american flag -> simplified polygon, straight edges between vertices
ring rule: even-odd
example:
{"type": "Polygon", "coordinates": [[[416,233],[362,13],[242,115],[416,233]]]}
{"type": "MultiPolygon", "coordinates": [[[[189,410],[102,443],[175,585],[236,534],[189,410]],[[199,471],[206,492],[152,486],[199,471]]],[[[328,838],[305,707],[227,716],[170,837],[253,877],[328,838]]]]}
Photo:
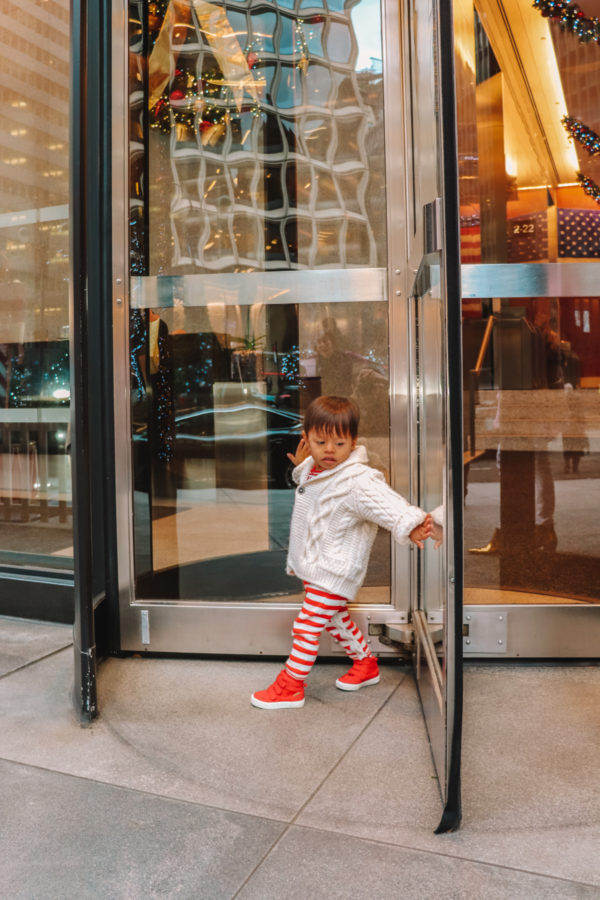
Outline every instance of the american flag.
{"type": "Polygon", "coordinates": [[[462,263],[476,263],[481,261],[481,251],[480,222],[478,216],[461,216],[460,223],[460,231],[461,259],[462,263]]]}
{"type": "Polygon", "coordinates": [[[562,258],[600,258],[600,210],[558,209],[558,256],[562,258]]]}
{"type": "MultiPolygon", "coordinates": [[[[557,209],[558,258],[585,259],[600,258],[600,210],[578,209],[557,209]]],[[[512,262],[523,262],[548,259],[548,233],[547,210],[543,210],[507,220],[507,261],[512,262]]],[[[479,216],[460,216],[461,259],[463,263],[476,263],[481,261],[481,239],[479,216]]]]}

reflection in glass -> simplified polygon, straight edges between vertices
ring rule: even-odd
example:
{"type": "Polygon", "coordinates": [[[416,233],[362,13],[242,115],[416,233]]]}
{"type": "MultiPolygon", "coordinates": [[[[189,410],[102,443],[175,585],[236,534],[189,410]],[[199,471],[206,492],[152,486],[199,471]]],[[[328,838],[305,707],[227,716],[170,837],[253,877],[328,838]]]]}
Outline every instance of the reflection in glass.
{"type": "Polygon", "coordinates": [[[423,552],[420,556],[423,611],[430,621],[444,621],[446,596],[442,586],[444,582],[444,551],[435,546],[443,540],[446,448],[440,436],[445,434],[444,420],[446,395],[445,330],[442,305],[440,301],[439,257],[435,264],[422,270],[417,289],[420,295],[416,301],[416,327],[419,350],[418,369],[419,392],[418,396],[419,414],[422,438],[419,471],[419,501],[422,507],[432,514],[436,528],[433,541],[428,541],[423,552]]]}
{"type": "Polygon", "coordinates": [[[315,171],[314,179],[315,177],[317,196],[315,205],[317,209],[331,210],[341,206],[338,195],[335,182],[328,171],[315,171]]]}
{"type": "Polygon", "coordinates": [[[466,0],[459,0],[455,8],[457,95],[462,262],[522,262],[598,258],[598,203],[581,187],[580,172],[597,184],[600,179],[600,163],[565,127],[567,116],[573,117],[593,131],[599,129],[597,87],[600,82],[600,62],[595,45],[582,44],[575,35],[562,31],[558,23],[529,6],[518,29],[512,29],[504,42],[507,25],[498,12],[490,10],[483,21],[466,0]],[[575,245],[568,239],[569,221],[576,216],[590,238],[575,245]],[[528,41],[535,41],[541,52],[531,55],[528,41]],[[533,97],[531,84],[537,85],[533,97]]]}
{"type": "MultiPolygon", "coordinates": [[[[312,16],[303,21],[301,25],[304,40],[309,54],[311,58],[318,57],[322,57],[324,54],[322,42],[322,38],[324,27],[324,23],[323,16],[312,16]]],[[[313,4],[316,6],[321,4],[313,4]]]]}
{"type": "MultiPolygon", "coordinates": [[[[294,154],[298,186],[309,195],[307,210],[323,209],[322,191],[310,191],[313,181],[312,162],[319,160],[330,166],[332,209],[350,210],[365,223],[361,230],[369,250],[361,256],[380,265],[385,261],[385,221],[383,205],[368,198],[377,195],[384,180],[383,107],[382,82],[377,67],[382,55],[378,7],[366,0],[334,13],[319,13],[305,19],[301,14],[268,11],[240,3],[208,6],[196,0],[189,5],[167,4],[165,14],[139,21],[140,4],[131,4],[131,81],[132,191],[139,200],[145,188],[150,200],[145,211],[148,234],[137,241],[148,241],[148,274],[215,271],[215,253],[204,253],[205,230],[197,227],[198,211],[217,208],[230,219],[223,231],[231,231],[235,189],[230,166],[255,164],[266,169],[246,196],[258,220],[269,210],[293,208],[290,166],[284,180],[264,191],[269,171],[274,162],[284,163],[294,154]],[[355,14],[369,37],[360,45],[353,23],[355,14]],[[182,233],[189,217],[197,246],[182,233]],[[327,35],[327,52],[323,55],[320,35],[327,35]],[[145,141],[149,151],[146,156],[140,151],[145,141]],[[147,46],[147,65],[140,60],[147,46]],[[365,16],[356,13],[364,4],[365,16]],[[173,246],[182,252],[173,256],[173,246]]],[[[318,263],[316,247],[309,253],[295,250],[277,262],[288,265],[333,265],[329,253],[318,263]]],[[[223,254],[220,271],[232,271],[245,264],[234,243],[223,254]]],[[[132,221],[132,229],[139,231],[139,208],[132,221]]],[[[345,256],[340,233],[340,258],[345,256]]]]}
{"type": "MultiPolygon", "coordinates": [[[[293,493],[287,454],[297,448],[305,406],[321,392],[355,396],[363,412],[362,435],[373,463],[389,476],[388,309],[379,270],[386,256],[382,81],[369,61],[382,58],[380,25],[360,47],[349,11],[369,5],[368,17],[379,24],[379,8],[366,0],[306,16],[290,3],[273,10],[241,2],[208,5],[197,0],[187,4],[167,3],[162,14],[148,17],[143,4],[131,3],[130,91],[132,304],[130,333],[134,470],[135,568],[138,597],[240,599],[293,594],[299,585],[283,573],[293,493]],[[338,270],[340,277],[326,281],[330,270],[338,270]]],[[[389,537],[378,537],[362,599],[368,602],[389,602],[389,537]]]]}
{"type": "Polygon", "coordinates": [[[295,20],[287,16],[281,16],[281,30],[279,38],[279,52],[280,56],[287,56],[295,53],[297,39],[296,34],[297,24],[295,20]]]}
{"type": "MultiPolygon", "coordinates": [[[[0,559],[5,564],[72,569],[72,536],[69,452],[70,401],[68,323],[69,233],[68,229],[69,127],[69,2],[58,0],[39,17],[33,16],[34,28],[25,28],[11,12],[3,15],[4,40],[11,47],[10,70],[0,101],[3,124],[2,154],[0,160],[0,559]]],[[[132,170],[134,194],[138,180],[139,159],[134,132],[132,139],[132,170]]]]}
{"type": "MultiPolygon", "coordinates": [[[[277,17],[275,13],[264,11],[255,11],[251,17],[253,41],[250,45],[251,50],[258,51],[274,52],[275,48],[273,38],[275,29],[277,22],[277,17]]],[[[284,16],[281,21],[285,21],[284,16]]]]}
{"type": "Polygon", "coordinates": [[[325,66],[317,63],[311,63],[308,67],[305,80],[306,102],[307,106],[326,106],[331,102],[332,81],[330,73],[325,66]]]}
{"type": "Polygon", "coordinates": [[[328,57],[332,62],[347,63],[353,50],[352,32],[346,23],[331,21],[327,34],[327,51],[328,57]]]}
{"type": "Polygon", "coordinates": [[[330,121],[322,118],[306,118],[303,124],[304,141],[311,159],[324,162],[328,159],[329,148],[333,132],[330,121]]]}
{"type": "MultiPolygon", "coordinates": [[[[480,596],[493,598],[496,589],[515,592],[513,602],[536,602],[535,598],[554,596],[565,602],[597,602],[599,562],[597,546],[592,536],[600,459],[598,394],[600,337],[600,299],[542,299],[503,301],[492,317],[492,334],[482,369],[472,415],[465,516],[466,582],[480,596]]],[[[479,349],[486,320],[474,316],[474,303],[469,303],[468,317],[464,323],[466,364],[479,349]]]]}
{"type": "MultiPolygon", "coordinates": [[[[471,299],[463,301],[463,342],[465,369],[466,469],[465,525],[467,602],[599,602],[600,554],[593,538],[595,513],[591,499],[598,492],[600,450],[597,401],[600,382],[600,314],[598,298],[535,297],[528,299],[471,299]]],[[[600,178],[600,163],[565,129],[565,116],[575,117],[595,131],[600,128],[597,99],[600,82],[600,61],[595,44],[589,46],[534,7],[524,7],[521,25],[507,33],[507,23],[490,7],[481,20],[466,0],[457,0],[455,19],[462,262],[478,263],[582,262],[600,259],[600,209],[593,195],[584,192],[578,172],[596,181],[600,178]],[[525,49],[529,40],[536,40],[539,51],[533,56],[525,49]],[[534,98],[528,87],[537,84],[534,98]]]]}
{"type": "Polygon", "coordinates": [[[353,117],[345,117],[339,121],[337,133],[338,138],[335,157],[335,163],[339,164],[347,162],[356,162],[360,157],[360,143],[364,136],[362,132],[362,127],[364,120],[353,117]]]}
{"type": "Polygon", "coordinates": [[[276,100],[276,104],[280,109],[288,110],[297,106],[302,106],[303,101],[302,90],[303,80],[301,71],[291,66],[281,66],[280,78],[276,100]]]}

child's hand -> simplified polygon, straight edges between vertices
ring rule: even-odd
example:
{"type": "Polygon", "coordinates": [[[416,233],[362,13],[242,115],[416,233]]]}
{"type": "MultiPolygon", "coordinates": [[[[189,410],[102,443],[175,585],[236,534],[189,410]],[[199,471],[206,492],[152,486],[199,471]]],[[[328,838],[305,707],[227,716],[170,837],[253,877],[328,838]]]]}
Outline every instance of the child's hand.
{"type": "Polygon", "coordinates": [[[441,545],[443,541],[443,527],[434,521],[432,530],[431,537],[434,541],[434,549],[438,549],[441,545]]]}
{"type": "Polygon", "coordinates": [[[295,454],[287,453],[287,456],[296,467],[305,460],[310,454],[307,442],[302,436],[296,449],[295,454]]]}
{"type": "Polygon", "coordinates": [[[417,545],[420,549],[424,549],[424,541],[432,535],[433,529],[433,520],[431,515],[427,513],[425,520],[419,525],[412,530],[409,536],[410,540],[417,545]]]}

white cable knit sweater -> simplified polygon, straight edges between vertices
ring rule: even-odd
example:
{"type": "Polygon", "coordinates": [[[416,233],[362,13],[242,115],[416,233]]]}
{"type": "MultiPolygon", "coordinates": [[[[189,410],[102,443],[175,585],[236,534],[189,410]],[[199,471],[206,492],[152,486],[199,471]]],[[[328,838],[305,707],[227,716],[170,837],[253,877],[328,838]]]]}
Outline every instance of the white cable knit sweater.
{"type": "Polygon", "coordinates": [[[379,526],[389,530],[397,542],[406,543],[412,530],[425,519],[425,512],[409,503],[387,485],[382,474],[367,465],[368,457],[365,447],[359,445],[344,463],[309,478],[314,462],[311,456],[293,470],[293,478],[297,484],[287,562],[287,573],[353,601],[364,580],[373,543],[379,526]]]}

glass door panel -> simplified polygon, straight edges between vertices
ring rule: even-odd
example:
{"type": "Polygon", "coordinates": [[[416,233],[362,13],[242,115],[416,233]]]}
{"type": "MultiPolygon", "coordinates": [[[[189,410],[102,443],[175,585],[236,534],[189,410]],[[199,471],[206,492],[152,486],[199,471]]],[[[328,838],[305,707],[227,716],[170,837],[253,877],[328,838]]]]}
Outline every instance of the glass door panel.
{"type": "Polygon", "coordinates": [[[587,604],[599,602],[600,558],[594,535],[595,498],[598,488],[599,469],[597,378],[594,374],[600,346],[598,299],[552,298],[487,300],[498,309],[485,319],[465,319],[465,335],[474,333],[482,322],[491,322],[491,337],[472,399],[470,441],[472,445],[465,502],[466,582],[469,603],[587,604]]]}
{"type": "Polygon", "coordinates": [[[429,0],[417,0],[410,4],[409,30],[412,140],[413,233],[410,238],[411,261],[416,277],[411,290],[411,320],[415,352],[413,363],[416,478],[419,505],[431,513],[435,524],[434,537],[413,560],[418,579],[418,601],[412,612],[415,646],[416,676],[444,808],[438,832],[453,830],[460,823],[460,748],[462,696],[461,647],[462,533],[460,516],[462,452],[460,444],[461,382],[457,340],[459,307],[454,99],[449,36],[452,32],[446,7],[429,0]],[[454,353],[447,351],[452,338],[454,353]]]}
{"type": "Polygon", "coordinates": [[[591,619],[589,607],[600,602],[600,556],[593,538],[593,500],[598,489],[599,461],[597,394],[600,383],[599,306],[600,165],[594,143],[599,129],[600,60],[595,43],[584,43],[573,26],[564,24],[543,0],[519,11],[518,23],[510,2],[503,14],[492,4],[458,0],[454,7],[460,189],[461,252],[463,267],[463,345],[465,400],[465,601],[489,620],[495,606],[507,607],[508,617],[500,610],[491,633],[487,626],[478,638],[474,610],[468,610],[472,625],[464,647],[467,652],[534,656],[595,655],[600,624],[591,619]],[[576,613],[567,622],[559,606],[576,613]],[[534,624],[535,607],[544,618],[534,624]],[[525,606],[532,612],[517,619],[525,606]]]}
{"type": "Polygon", "coordinates": [[[0,102],[3,150],[0,159],[0,566],[7,580],[2,594],[4,615],[41,615],[26,591],[14,590],[15,579],[34,577],[68,584],[73,570],[73,531],[70,454],[69,259],[69,69],[72,52],[70,40],[71,15],[68,0],[60,0],[49,5],[32,4],[25,10],[7,3],[2,5],[4,84],[0,102]]]}
{"type": "MultiPolygon", "coordinates": [[[[289,454],[298,446],[305,406],[320,393],[352,396],[361,407],[361,437],[373,465],[390,477],[390,413],[382,57],[379,7],[366,0],[310,15],[300,9],[255,7],[248,2],[130,4],[129,92],[130,220],[129,361],[133,458],[134,576],[136,600],[259,602],[298,595],[299,582],[284,573],[293,491],[289,454]],[[368,33],[356,26],[370,15],[368,33]]],[[[359,603],[390,604],[390,562],[389,536],[378,536],[359,603]]]]}

